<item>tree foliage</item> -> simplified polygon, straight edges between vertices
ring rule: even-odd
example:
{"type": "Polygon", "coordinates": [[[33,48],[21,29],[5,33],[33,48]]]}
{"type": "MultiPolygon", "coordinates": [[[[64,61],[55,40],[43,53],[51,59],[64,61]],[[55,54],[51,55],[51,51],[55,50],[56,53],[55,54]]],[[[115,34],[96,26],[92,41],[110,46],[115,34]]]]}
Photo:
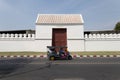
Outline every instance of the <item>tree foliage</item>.
{"type": "Polygon", "coordinates": [[[117,22],[115,26],[114,30],[120,30],[120,22],[117,22]]]}

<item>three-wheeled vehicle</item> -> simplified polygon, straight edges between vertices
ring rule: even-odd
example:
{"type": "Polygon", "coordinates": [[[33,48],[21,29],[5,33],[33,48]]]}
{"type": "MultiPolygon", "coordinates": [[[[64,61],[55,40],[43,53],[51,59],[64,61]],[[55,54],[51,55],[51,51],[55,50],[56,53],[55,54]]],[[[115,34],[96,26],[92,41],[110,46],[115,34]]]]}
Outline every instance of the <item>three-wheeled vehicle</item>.
{"type": "Polygon", "coordinates": [[[69,51],[67,51],[67,47],[63,46],[47,46],[47,55],[49,60],[71,60],[72,58],[72,56],[71,56],[69,51]]]}

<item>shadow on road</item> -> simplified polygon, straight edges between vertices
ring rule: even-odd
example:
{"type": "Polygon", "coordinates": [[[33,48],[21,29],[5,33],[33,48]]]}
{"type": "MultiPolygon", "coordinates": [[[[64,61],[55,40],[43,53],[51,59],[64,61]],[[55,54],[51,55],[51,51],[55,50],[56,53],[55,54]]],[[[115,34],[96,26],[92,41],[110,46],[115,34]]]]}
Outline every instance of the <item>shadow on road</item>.
{"type": "Polygon", "coordinates": [[[11,74],[12,73],[16,71],[17,69],[25,67],[26,65],[33,61],[33,59],[21,58],[16,59],[18,58],[14,59],[10,59],[4,60],[0,60],[0,79],[5,78],[6,78],[19,75],[24,74],[31,72],[37,71],[43,69],[52,67],[51,66],[51,62],[47,62],[44,66],[38,67],[40,68],[25,71],[17,73],[11,74]]]}
{"type": "Polygon", "coordinates": [[[31,59],[23,58],[15,58],[11,59],[1,59],[0,62],[0,78],[2,78],[11,73],[18,69],[18,68],[23,67],[27,64],[31,62],[32,60],[31,59]]]}

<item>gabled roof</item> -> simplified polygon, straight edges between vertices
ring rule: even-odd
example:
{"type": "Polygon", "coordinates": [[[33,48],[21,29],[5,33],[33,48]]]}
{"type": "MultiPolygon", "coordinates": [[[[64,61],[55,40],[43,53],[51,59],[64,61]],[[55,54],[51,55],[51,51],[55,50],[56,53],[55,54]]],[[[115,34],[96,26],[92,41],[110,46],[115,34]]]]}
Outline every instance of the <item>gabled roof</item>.
{"type": "Polygon", "coordinates": [[[42,25],[47,24],[83,24],[84,23],[83,20],[82,16],[79,14],[39,14],[36,21],[36,24],[42,25]]]}

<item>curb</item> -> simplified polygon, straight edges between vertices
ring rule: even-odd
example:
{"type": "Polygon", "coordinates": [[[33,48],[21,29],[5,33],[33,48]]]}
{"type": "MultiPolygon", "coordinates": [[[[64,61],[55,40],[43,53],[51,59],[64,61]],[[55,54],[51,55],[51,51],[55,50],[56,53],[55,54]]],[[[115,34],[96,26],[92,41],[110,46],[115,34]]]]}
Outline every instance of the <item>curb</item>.
{"type": "Polygon", "coordinates": [[[48,56],[46,55],[10,55],[6,56],[0,56],[0,58],[46,58],[48,56]]]}
{"type": "MultiPolygon", "coordinates": [[[[47,58],[47,55],[9,55],[7,56],[0,56],[0,58],[47,58]]],[[[102,57],[100,58],[104,57],[102,58],[109,57],[120,57],[120,55],[72,55],[73,58],[89,58],[87,57],[94,58],[99,58],[102,57]]]]}
{"type": "Polygon", "coordinates": [[[77,58],[78,57],[83,58],[92,57],[90,58],[94,58],[97,57],[95,58],[104,57],[120,57],[120,55],[72,55],[73,58],[77,58]]]}

